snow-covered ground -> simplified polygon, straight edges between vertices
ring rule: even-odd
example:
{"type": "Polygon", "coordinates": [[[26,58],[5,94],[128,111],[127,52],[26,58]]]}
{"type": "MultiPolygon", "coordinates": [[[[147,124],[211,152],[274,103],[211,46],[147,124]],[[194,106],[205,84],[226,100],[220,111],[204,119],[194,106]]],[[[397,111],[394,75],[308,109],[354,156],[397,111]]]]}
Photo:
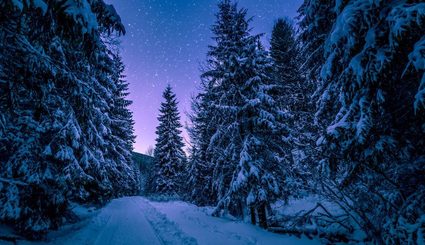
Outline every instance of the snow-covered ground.
{"type": "MultiPolygon", "coordinates": [[[[328,211],[335,215],[339,215],[345,213],[336,204],[329,201],[322,196],[318,195],[309,195],[302,198],[297,198],[299,199],[293,198],[289,199],[287,205],[283,200],[279,200],[272,205],[273,210],[275,211],[277,216],[290,216],[299,215],[308,211],[314,208],[319,203],[326,207],[328,211]]],[[[319,212],[319,211],[324,212],[319,208],[312,214],[319,212]]]]}
{"type": "MultiPolygon", "coordinates": [[[[225,245],[230,244],[286,244],[290,245],[313,244],[320,244],[319,240],[312,240],[271,233],[246,223],[208,216],[209,209],[199,207],[179,201],[165,202],[152,202],[142,197],[127,197],[114,200],[104,208],[98,211],[91,211],[92,215],[85,213],[87,219],[77,224],[63,227],[60,231],[53,232],[49,235],[48,242],[32,242],[19,240],[17,244],[40,245],[44,244],[57,245],[73,245],[77,244],[96,245],[123,244],[127,245],[140,244],[215,244],[225,245]]],[[[12,244],[5,242],[0,242],[0,244],[12,244]]]]}
{"type": "Polygon", "coordinates": [[[196,239],[198,244],[209,244],[213,245],[222,244],[264,244],[301,245],[320,244],[319,240],[310,240],[306,238],[298,238],[294,236],[281,235],[268,232],[260,228],[247,223],[220,218],[213,217],[207,214],[212,210],[206,208],[202,208],[183,202],[176,201],[172,202],[151,202],[151,205],[160,212],[166,215],[168,219],[176,223],[183,232],[196,239]]]}

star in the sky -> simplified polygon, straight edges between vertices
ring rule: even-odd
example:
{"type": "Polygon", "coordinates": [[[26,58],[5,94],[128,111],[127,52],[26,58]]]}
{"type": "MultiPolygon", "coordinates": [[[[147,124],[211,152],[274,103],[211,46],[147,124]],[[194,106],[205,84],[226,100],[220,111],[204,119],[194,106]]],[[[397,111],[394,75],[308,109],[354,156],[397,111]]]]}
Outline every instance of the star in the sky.
{"type": "MultiPolygon", "coordinates": [[[[137,137],[135,146],[136,151],[143,152],[156,141],[155,131],[157,114],[161,99],[162,91],[169,82],[175,89],[178,99],[183,124],[187,120],[185,112],[190,111],[190,99],[197,91],[200,72],[200,65],[205,61],[208,45],[212,42],[211,38],[210,26],[215,22],[216,0],[206,0],[202,1],[196,0],[109,0],[116,8],[127,28],[127,34],[123,39],[123,58],[127,67],[126,72],[127,78],[130,83],[130,98],[134,102],[131,108],[136,122],[135,128],[137,137]]],[[[247,8],[249,15],[255,16],[253,23],[255,33],[266,33],[263,39],[266,47],[274,20],[284,16],[295,17],[297,9],[301,4],[303,0],[268,0],[264,1],[258,0],[242,0],[239,5],[247,8]]]]}

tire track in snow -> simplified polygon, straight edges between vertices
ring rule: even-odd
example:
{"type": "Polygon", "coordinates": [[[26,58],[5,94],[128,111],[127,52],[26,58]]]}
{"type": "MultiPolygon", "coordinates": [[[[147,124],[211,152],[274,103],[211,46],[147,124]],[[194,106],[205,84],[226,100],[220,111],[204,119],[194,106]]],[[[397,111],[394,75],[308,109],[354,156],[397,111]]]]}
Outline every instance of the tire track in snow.
{"type": "Polygon", "coordinates": [[[158,237],[162,244],[166,245],[173,244],[194,245],[198,244],[196,239],[188,235],[181,230],[173,221],[169,220],[166,216],[155,209],[147,200],[140,198],[140,209],[144,214],[146,218],[156,232],[158,237]]]}

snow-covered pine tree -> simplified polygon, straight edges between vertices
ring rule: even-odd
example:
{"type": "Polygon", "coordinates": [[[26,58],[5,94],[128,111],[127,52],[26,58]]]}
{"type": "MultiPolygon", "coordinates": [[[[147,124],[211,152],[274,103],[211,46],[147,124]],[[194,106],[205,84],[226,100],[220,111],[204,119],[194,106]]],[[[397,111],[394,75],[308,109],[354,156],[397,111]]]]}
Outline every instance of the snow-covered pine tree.
{"type": "Polygon", "coordinates": [[[36,1],[7,1],[0,1],[0,94],[1,121],[0,134],[0,219],[16,226],[23,233],[33,238],[40,238],[50,228],[54,228],[63,223],[70,199],[76,201],[105,201],[119,193],[113,189],[116,175],[127,175],[119,169],[125,169],[126,163],[119,162],[115,157],[106,156],[112,143],[108,137],[116,133],[111,128],[111,113],[112,91],[114,87],[112,61],[100,36],[101,33],[124,32],[124,28],[113,7],[105,4],[102,0],[36,1]]]}
{"type": "Polygon", "coordinates": [[[240,217],[250,207],[252,217],[256,216],[255,212],[257,208],[261,226],[266,227],[267,223],[265,209],[267,204],[280,194],[279,179],[274,175],[281,158],[282,146],[281,136],[286,134],[285,128],[279,121],[282,115],[272,92],[277,87],[267,73],[271,68],[272,63],[259,43],[259,36],[250,36],[249,31],[249,21],[246,17],[247,10],[243,9],[238,9],[237,5],[228,0],[224,0],[218,4],[219,10],[216,23],[212,28],[215,36],[216,45],[210,47],[208,62],[210,69],[203,74],[203,78],[207,80],[212,87],[211,91],[216,99],[210,102],[215,112],[211,118],[216,128],[210,140],[209,148],[211,152],[214,165],[213,186],[218,192],[218,203],[213,215],[219,215],[222,210],[240,217]]]}
{"type": "Polygon", "coordinates": [[[186,168],[186,157],[183,150],[184,144],[181,135],[181,129],[180,116],[178,111],[176,95],[174,94],[170,85],[168,85],[163,94],[165,101],[161,103],[160,114],[158,117],[159,125],[156,130],[157,137],[154,154],[155,173],[154,174],[154,190],[156,194],[175,195],[181,195],[182,183],[186,168]]]}
{"type": "Polygon", "coordinates": [[[112,79],[114,82],[115,87],[112,87],[113,102],[110,106],[110,113],[111,121],[110,123],[111,133],[108,137],[110,142],[110,146],[108,152],[115,161],[119,163],[114,171],[118,171],[116,177],[114,180],[114,190],[120,195],[131,195],[137,193],[140,185],[139,180],[140,173],[138,167],[134,165],[132,158],[133,143],[135,142],[134,127],[134,123],[132,113],[128,107],[133,103],[126,98],[129,94],[128,89],[128,83],[125,79],[124,71],[125,67],[118,52],[111,52],[111,56],[113,63],[113,74],[112,79]]]}
{"type": "Polygon", "coordinates": [[[300,78],[301,74],[299,70],[300,64],[300,53],[295,36],[295,30],[290,19],[278,19],[275,23],[273,27],[270,43],[270,55],[273,61],[273,68],[274,78],[279,81],[284,81],[287,83],[299,83],[302,79],[300,78]]]}
{"type": "MultiPolygon", "coordinates": [[[[288,135],[287,127],[282,124],[283,114],[280,109],[277,97],[273,96],[273,90],[277,89],[276,85],[266,72],[270,67],[272,63],[268,60],[266,52],[257,46],[256,42],[252,39],[252,43],[248,43],[246,50],[247,57],[241,57],[244,61],[240,63],[241,67],[246,67],[246,77],[245,83],[241,84],[240,91],[242,95],[242,105],[234,105],[230,104],[229,106],[241,106],[236,111],[237,123],[236,134],[240,137],[232,140],[231,139],[229,146],[239,148],[237,152],[239,156],[236,159],[238,164],[228,191],[227,196],[223,198],[220,202],[238,204],[239,201],[245,202],[251,208],[251,218],[255,217],[254,208],[258,211],[259,222],[261,227],[267,227],[266,206],[270,204],[275,198],[280,196],[282,187],[287,184],[286,180],[282,174],[277,170],[282,163],[284,142],[282,140],[282,135],[288,135]]],[[[231,127],[236,126],[232,123],[231,127]]]]}
{"type": "Polygon", "coordinates": [[[328,0],[324,1],[318,0],[305,0],[298,11],[300,20],[299,23],[299,27],[301,31],[299,38],[302,43],[301,51],[303,58],[303,62],[300,70],[306,71],[306,73],[308,80],[316,84],[320,78],[320,70],[325,59],[323,54],[324,52],[324,45],[327,35],[330,31],[335,20],[335,13],[334,8],[336,0],[328,0]]]}
{"type": "MultiPolygon", "coordinates": [[[[215,205],[217,200],[224,196],[225,186],[228,186],[231,179],[232,170],[229,167],[228,171],[221,167],[216,166],[219,158],[225,156],[219,153],[222,149],[211,143],[212,137],[216,134],[218,126],[226,121],[232,120],[228,113],[223,114],[214,106],[219,99],[217,96],[217,86],[220,82],[220,76],[223,76],[223,71],[213,75],[214,69],[224,62],[226,53],[226,49],[231,48],[230,39],[233,43],[233,46],[236,46],[235,42],[245,37],[246,33],[237,32],[232,30],[232,25],[236,25],[234,16],[238,13],[235,5],[230,4],[230,1],[223,1],[219,3],[220,12],[216,14],[217,20],[214,29],[214,33],[220,32],[221,34],[214,37],[217,42],[217,47],[211,47],[208,56],[206,67],[203,69],[204,75],[201,79],[202,83],[201,92],[197,98],[193,101],[193,115],[191,115],[192,127],[189,131],[193,145],[192,154],[192,159],[197,161],[191,161],[191,165],[189,175],[191,175],[191,182],[196,186],[191,195],[194,202],[207,202],[215,205]],[[206,199],[196,195],[206,192],[211,199],[207,201],[206,199]],[[203,181],[207,178],[211,183],[203,181]]],[[[223,136],[222,140],[226,140],[223,136]]]]}
{"type": "Polygon", "coordinates": [[[211,160],[211,153],[209,149],[210,140],[215,131],[216,126],[214,120],[212,120],[214,113],[214,108],[210,106],[213,101],[213,93],[208,89],[209,84],[204,82],[202,84],[202,90],[197,97],[192,99],[192,112],[189,116],[192,124],[188,129],[189,135],[191,139],[191,152],[189,162],[189,170],[188,172],[191,190],[188,196],[190,200],[198,205],[215,205],[216,201],[216,193],[212,187],[213,181],[213,174],[214,166],[211,160]]]}
{"type": "MultiPolygon", "coordinates": [[[[337,181],[328,180],[324,185],[328,195],[340,204],[375,242],[389,244],[418,244],[423,237],[424,217],[425,181],[421,177],[425,171],[424,113],[425,55],[425,3],[421,1],[383,1],[352,0],[338,1],[330,6],[336,15],[336,19],[331,29],[323,32],[325,62],[321,69],[322,82],[318,89],[320,96],[317,115],[318,119],[326,128],[318,142],[323,148],[327,157],[322,161],[325,169],[330,169],[337,181]]],[[[313,31],[319,22],[309,22],[312,16],[320,20],[326,19],[319,1],[306,1],[303,7],[304,19],[302,23],[311,23],[303,26],[307,44],[315,43],[317,33],[313,31]]]]}
{"type": "MultiPolygon", "coordinates": [[[[209,124],[213,131],[208,144],[208,152],[212,155],[210,160],[214,167],[212,179],[213,190],[217,196],[217,201],[224,198],[229,188],[233,173],[237,165],[230,152],[237,149],[232,148],[226,148],[232,138],[237,136],[224,131],[225,127],[236,121],[235,113],[229,107],[227,111],[220,109],[221,100],[220,96],[226,92],[238,96],[238,85],[224,82],[225,74],[231,74],[228,70],[228,68],[236,58],[235,54],[241,51],[240,48],[244,46],[244,41],[250,34],[246,31],[247,27],[241,25],[248,23],[241,23],[236,16],[247,15],[245,10],[238,11],[237,6],[229,1],[221,1],[218,5],[219,11],[216,15],[217,19],[215,24],[212,28],[216,42],[216,46],[211,46],[208,55],[207,64],[207,68],[201,78],[207,83],[208,91],[208,96],[212,98],[210,102],[211,116],[209,124]]],[[[241,215],[242,209],[238,208],[235,212],[241,215]]],[[[227,100],[226,103],[231,103],[227,100]]]]}
{"type": "Polygon", "coordinates": [[[285,154],[285,164],[282,164],[285,173],[284,199],[288,199],[290,195],[298,196],[307,190],[313,184],[311,176],[312,165],[315,154],[314,147],[315,142],[314,137],[315,128],[313,124],[314,106],[310,97],[314,91],[314,87],[310,80],[305,79],[304,73],[300,69],[302,60],[297,38],[291,20],[287,19],[278,19],[273,28],[271,42],[270,55],[273,61],[273,78],[279,86],[278,95],[278,101],[285,114],[285,124],[289,129],[289,136],[284,138],[288,146],[284,148],[285,154]]]}

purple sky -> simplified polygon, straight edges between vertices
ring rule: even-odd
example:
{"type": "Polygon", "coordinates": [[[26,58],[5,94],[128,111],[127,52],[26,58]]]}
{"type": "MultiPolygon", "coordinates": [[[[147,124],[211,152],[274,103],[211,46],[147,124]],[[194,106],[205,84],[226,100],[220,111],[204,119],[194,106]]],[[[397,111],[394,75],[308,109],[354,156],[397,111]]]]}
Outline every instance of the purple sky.
{"type": "MultiPolygon", "coordinates": [[[[183,125],[187,122],[186,113],[190,111],[190,99],[197,92],[199,77],[199,68],[206,58],[207,47],[211,42],[211,35],[210,26],[214,24],[217,0],[105,0],[114,5],[126,27],[127,33],[122,39],[122,54],[126,69],[127,79],[130,83],[130,99],[134,101],[131,109],[134,113],[136,140],[135,151],[144,153],[149,146],[155,145],[155,129],[158,124],[157,117],[159,108],[162,98],[162,93],[168,83],[173,87],[179,101],[179,106],[183,125]]],[[[301,4],[303,0],[239,0],[239,6],[247,8],[249,16],[254,16],[253,27],[253,33],[266,33],[265,40],[269,40],[271,30],[274,22],[277,18],[287,16],[293,18],[297,15],[296,11],[301,4]]],[[[187,138],[185,131],[183,136],[187,138]]]]}

